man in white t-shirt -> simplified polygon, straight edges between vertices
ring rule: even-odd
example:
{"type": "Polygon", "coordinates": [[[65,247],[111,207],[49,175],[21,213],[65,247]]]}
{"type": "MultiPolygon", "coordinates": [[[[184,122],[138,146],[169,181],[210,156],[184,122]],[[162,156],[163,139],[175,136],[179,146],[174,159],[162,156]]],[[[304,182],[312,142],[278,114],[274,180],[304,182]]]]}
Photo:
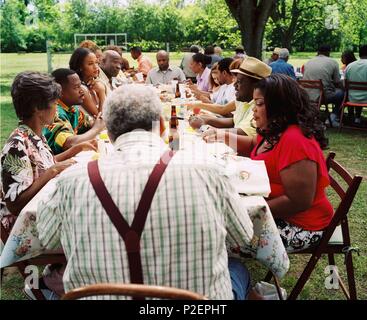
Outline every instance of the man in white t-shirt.
{"type": "Polygon", "coordinates": [[[218,62],[218,81],[220,85],[219,89],[213,93],[212,100],[213,103],[216,104],[224,105],[236,99],[235,93],[234,82],[234,78],[230,71],[230,65],[234,60],[231,58],[225,58],[218,62]]]}

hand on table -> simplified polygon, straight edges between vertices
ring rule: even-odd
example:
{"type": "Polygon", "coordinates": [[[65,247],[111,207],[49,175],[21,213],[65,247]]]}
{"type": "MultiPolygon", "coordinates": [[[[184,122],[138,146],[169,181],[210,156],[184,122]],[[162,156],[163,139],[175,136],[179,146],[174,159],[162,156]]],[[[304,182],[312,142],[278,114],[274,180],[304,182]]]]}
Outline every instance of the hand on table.
{"type": "Polygon", "coordinates": [[[78,147],[79,151],[79,152],[86,151],[96,151],[97,153],[97,148],[98,144],[96,139],[94,139],[92,140],[87,141],[77,144],[76,146],[78,147]]]}
{"type": "Polygon", "coordinates": [[[194,129],[198,129],[203,125],[205,124],[205,120],[201,117],[200,116],[192,115],[191,117],[190,115],[189,122],[190,126],[194,129]]]}
{"type": "Polygon", "coordinates": [[[76,163],[76,161],[72,159],[68,159],[63,161],[58,162],[54,165],[49,168],[51,169],[54,174],[55,177],[57,175],[72,165],[76,163]]]}
{"type": "Polygon", "coordinates": [[[225,130],[216,129],[215,127],[204,132],[202,136],[205,142],[209,143],[220,142],[224,142],[225,140],[225,130]]]}
{"type": "Polygon", "coordinates": [[[205,95],[201,94],[197,96],[197,99],[201,101],[203,103],[207,103],[211,104],[213,103],[211,99],[205,95]]]}

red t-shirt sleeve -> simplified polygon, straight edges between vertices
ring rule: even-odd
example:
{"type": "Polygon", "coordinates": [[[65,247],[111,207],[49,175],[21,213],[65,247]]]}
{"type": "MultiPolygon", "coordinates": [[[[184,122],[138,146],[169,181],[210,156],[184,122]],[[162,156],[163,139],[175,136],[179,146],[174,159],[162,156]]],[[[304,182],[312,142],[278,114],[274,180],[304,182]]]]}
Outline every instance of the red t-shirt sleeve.
{"type": "Polygon", "coordinates": [[[316,140],[307,138],[304,136],[299,128],[289,128],[283,135],[279,142],[279,146],[277,149],[277,168],[279,172],[293,164],[302,160],[308,159],[317,163],[318,167],[318,179],[319,185],[324,186],[329,186],[329,181],[328,174],[324,157],[320,148],[316,140]]]}

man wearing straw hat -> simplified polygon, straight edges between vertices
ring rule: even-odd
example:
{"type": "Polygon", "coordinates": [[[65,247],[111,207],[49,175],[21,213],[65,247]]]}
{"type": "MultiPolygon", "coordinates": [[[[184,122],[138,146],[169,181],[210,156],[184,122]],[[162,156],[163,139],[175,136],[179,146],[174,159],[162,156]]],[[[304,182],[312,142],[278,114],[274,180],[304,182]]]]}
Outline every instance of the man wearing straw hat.
{"type": "Polygon", "coordinates": [[[269,65],[274,62],[278,60],[279,59],[279,55],[281,50],[281,48],[277,47],[275,47],[272,54],[270,58],[266,59],[264,62],[269,65]]]}
{"type": "MultiPolygon", "coordinates": [[[[195,116],[190,119],[190,125],[194,128],[202,128],[203,125],[209,125],[215,128],[234,128],[233,130],[236,134],[243,135],[247,135],[251,136],[256,134],[256,129],[253,123],[253,112],[254,102],[252,98],[254,86],[258,81],[270,75],[271,73],[271,68],[263,62],[253,57],[247,56],[241,64],[239,69],[230,70],[236,77],[235,87],[236,93],[236,108],[233,114],[233,118],[219,118],[207,115],[195,116]]],[[[205,134],[213,134],[213,130],[217,131],[214,129],[205,134]]]]}

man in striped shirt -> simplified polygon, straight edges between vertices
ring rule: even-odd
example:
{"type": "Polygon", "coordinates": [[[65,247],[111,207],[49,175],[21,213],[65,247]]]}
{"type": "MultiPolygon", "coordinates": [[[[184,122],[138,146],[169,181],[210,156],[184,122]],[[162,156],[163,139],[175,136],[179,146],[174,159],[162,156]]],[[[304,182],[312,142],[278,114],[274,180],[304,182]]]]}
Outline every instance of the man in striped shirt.
{"type": "MultiPolygon", "coordinates": [[[[238,195],[215,159],[200,151],[180,150],[174,156],[161,179],[151,205],[140,242],[143,279],[145,284],[169,286],[191,290],[205,295],[211,299],[222,299],[245,298],[248,292],[249,282],[247,271],[236,261],[228,261],[226,245],[241,246],[249,242],[253,235],[253,227],[247,212],[240,204],[238,195]]],[[[65,292],[85,285],[99,283],[130,283],[130,273],[125,244],[103,208],[88,178],[87,164],[79,164],[72,167],[59,177],[56,189],[47,202],[40,204],[37,216],[37,226],[41,243],[48,248],[63,247],[67,260],[67,265],[63,278],[65,292]]],[[[156,132],[155,123],[159,129],[161,103],[152,88],[136,85],[127,85],[114,91],[106,101],[103,116],[111,139],[114,143],[114,153],[99,159],[98,163],[102,179],[123,217],[131,224],[144,187],[153,168],[167,147],[156,132]]]]}

